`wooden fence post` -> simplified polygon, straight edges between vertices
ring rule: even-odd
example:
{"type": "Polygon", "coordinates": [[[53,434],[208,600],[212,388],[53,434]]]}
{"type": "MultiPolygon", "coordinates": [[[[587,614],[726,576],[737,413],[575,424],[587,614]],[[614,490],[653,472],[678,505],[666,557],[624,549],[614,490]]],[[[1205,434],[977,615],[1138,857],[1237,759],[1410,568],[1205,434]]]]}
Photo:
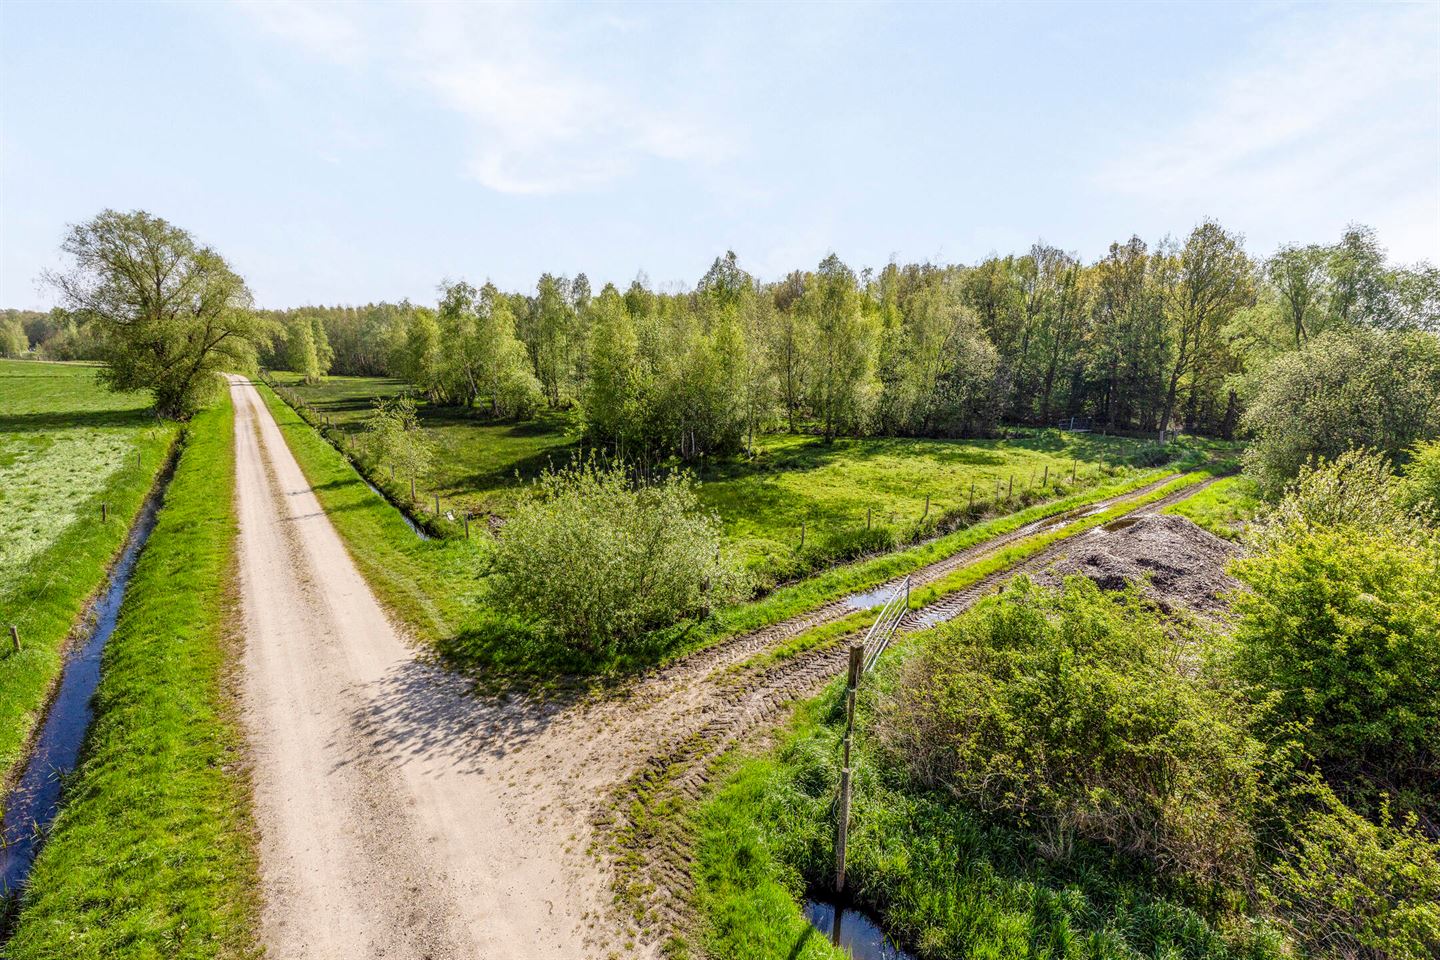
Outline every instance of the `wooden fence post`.
{"type": "Polygon", "coordinates": [[[103,501],[102,500],[101,509],[101,515],[102,523],[108,521],[108,503],[103,501]]]}
{"type": "Polygon", "coordinates": [[[847,842],[852,789],[851,757],[857,687],[863,670],[865,648],[863,643],[852,643],[849,649],[849,665],[846,697],[847,725],[843,743],[843,764],[841,772],[840,799],[837,816],[836,861],[835,893],[843,893],[845,883],[847,842]]]}
{"type": "Polygon", "coordinates": [[[973,510],[974,504],[975,483],[973,479],[970,485],[968,510],[973,510]]]}
{"type": "Polygon", "coordinates": [[[14,652],[19,653],[22,648],[20,637],[17,625],[12,624],[9,628],[11,638],[14,652]]]}
{"type": "Polygon", "coordinates": [[[438,518],[440,515],[440,504],[438,494],[436,494],[434,498],[435,510],[435,514],[438,518]]]}
{"type": "Polygon", "coordinates": [[[1013,474],[1010,475],[1006,495],[1007,504],[1012,499],[1013,493],[1013,483],[1014,479],[1013,474]]]}
{"type": "Polygon", "coordinates": [[[806,529],[805,521],[802,520],[800,527],[800,538],[799,549],[802,551],[805,543],[806,529]]]}
{"type": "Polygon", "coordinates": [[[1071,480],[1072,484],[1075,482],[1076,478],[1077,461],[1072,459],[1072,473],[1071,480]]]}
{"type": "Polygon", "coordinates": [[[410,482],[410,486],[411,498],[412,502],[417,498],[416,491],[415,480],[412,475],[410,482]]]}
{"type": "Polygon", "coordinates": [[[1042,478],[1042,490],[1048,486],[1048,463],[1044,469],[1044,474],[1042,478]]]}
{"type": "Polygon", "coordinates": [[[463,515],[464,519],[464,531],[466,540],[470,540],[470,518],[467,510],[463,515]]]}
{"type": "Polygon", "coordinates": [[[922,522],[927,518],[930,507],[930,495],[927,493],[925,500],[924,512],[921,517],[922,522]]]}
{"type": "Polygon", "coordinates": [[[872,508],[867,506],[867,516],[866,527],[867,531],[871,529],[872,523],[872,508]]]}

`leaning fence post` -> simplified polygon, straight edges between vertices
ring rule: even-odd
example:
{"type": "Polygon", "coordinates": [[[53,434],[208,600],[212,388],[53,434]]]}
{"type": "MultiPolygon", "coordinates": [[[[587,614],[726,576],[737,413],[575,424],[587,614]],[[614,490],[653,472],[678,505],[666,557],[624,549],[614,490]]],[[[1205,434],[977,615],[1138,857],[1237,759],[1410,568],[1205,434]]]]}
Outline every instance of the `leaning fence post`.
{"type": "Polygon", "coordinates": [[[927,518],[930,507],[930,495],[926,494],[924,511],[921,518],[922,522],[927,518]]]}
{"type": "Polygon", "coordinates": [[[835,889],[837,893],[843,893],[845,882],[847,841],[852,789],[851,755],[854,723],[856,692],[863,667],[865,648],[863,643],[852,643],[849,649],[849,666],[846,697],[847,725],[843,743],[843,764],[841,772],[840,800],[837,813],[836,872],[835,889]]]}
{"type": "Polygon", "coordinates": [[[14,652],[19,653],[22,648],[18,627],[17,625],[12,624],[9,628],[11,638],[14,652]]]}
{"type": "Polygon", "coordinates": [[[1013,485],[1014,479],[1013,474],[1010,475],[1006,495],[1006,501],[1008,502],[1012,499],[1013,493],[1013,485]]]}
{"type": "Polygon", "coordinates": [[[1044,469],[1044,474],[1042,478],[1042,490],[1048,486],[1048,463],[1044,469]]]}

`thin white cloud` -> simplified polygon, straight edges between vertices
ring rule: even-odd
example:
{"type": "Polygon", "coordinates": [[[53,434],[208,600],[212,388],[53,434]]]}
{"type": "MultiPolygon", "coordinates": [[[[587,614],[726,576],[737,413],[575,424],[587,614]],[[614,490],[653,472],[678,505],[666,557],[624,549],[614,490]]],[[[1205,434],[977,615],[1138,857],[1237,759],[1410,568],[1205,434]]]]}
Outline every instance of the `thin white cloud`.
{"type": "Polygon", "coordinates": [[[624,62],[603,56],[630,29],[627,21],[604,17],[584,25],[569,11],[528,5],[440,3],[387,8],[337,4],[284,6],[247,2],[240,5],[263,28],[309,54],[336,63],[364,63],[400,86],[420,92],[461,121],[470,152],[461,165],[470,176],[492,190],[513,194],[556,194],[600,186],[633,172],[648,160],[705,164],[728,151],[723,138],[677,111],[657,105],[646,89],[628,90],[604,65],[624,62]]]}
{"type": "Polygon", "coordinates": [[[302,0],[287,3],[280,0],[234,0],[234,5],[265,31],[327,62],[338,64],[357,64],[366,57],[368,45],[346,5],[302,0]]]}
{"type": "Polygon", "coordinates": [[[1386,234],[1398,234],[1421,245],[1420,254],[1440,254],[1433,189],[1440,157],[1434,126],[1440,68],[1435,61],[1435,9],[1398,5],[1310,10],[1274,22],[1272,32],[1227,73],[1216,76],[1196,109],[1139,142],[1118,144],[1094,178],[1098,188],[1141,198],[1163,211],[1244,212],[1255,220],[1273,223],[1293,222],[1295,209],[1306,206],[1345,211],[1344,218],[1366,218],[1386,234]],[[1416,109],[1416,90],[1429,90],[1429,111],[1416,109]]]}

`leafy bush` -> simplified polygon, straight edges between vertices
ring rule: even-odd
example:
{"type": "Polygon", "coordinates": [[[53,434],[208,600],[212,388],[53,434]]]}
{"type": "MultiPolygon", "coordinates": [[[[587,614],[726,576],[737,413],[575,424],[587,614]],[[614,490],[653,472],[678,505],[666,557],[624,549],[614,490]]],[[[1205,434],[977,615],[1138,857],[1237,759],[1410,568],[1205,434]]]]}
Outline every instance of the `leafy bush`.
{"type": "Polygon", "coordinates": [[[1385,807],[1376,824],[1352,812],[1322,786],[1319,805],[1298,826],[1294,843],[1270,870],[1269,893],[1296,941],[1312,955],[1381,960],[1424,960],[1440,955],[1440,846],[1418,831],[1414,818],[1396,824],[1385,807]]]}
{"type": "Polygon", "coordinates": [[[551,636],[591,653],[637,637],[644,631],[735,599],[743,593],[743,578],[733,560],[722,553],[720,524],[715,517],[701,513],[689,481],[674,475],[650,485],[634,485],[625,469],[588,463],[546,472],[536,481],[532,495],[518,504],[509,516],[495,550],[492,602],[502,612],[540,623],[551,636]]]}
{"type": "Polygon", "coordinates": [[[1330,460],[1318,460],[1301,466],[1297,476],[1285,486],[1283,496],[1259,527],[1261,540],[1281,539],[1313,529],[1325,530],[1344,524],[1374,529],[1405,525],[1404,513],[1397,500],[1395,482],[1390,463],[1385,456],[1374,452],[1351,449],[1330,460]]]}
{"type": "Polygon", "coordinates": [[[1148,858],[1161,869],[1209,881],[1244,881],[1255,858],[1252,820],[1266,798],[1260,775],[1267,751],[1246,732],[1249,708],[1222,688],[1190,675],[1191,648],[1202,639],[1198,626],[1165,624],[1143,605],[1137,592],[1110,598],[1087,579],[1071,578],[1062,593],[1043,590],[1022,578],[1003,594],[938,632],[907,664],[895,689],[879,707],[879,734],[914,778],[1037,831],[1047,854],[1063,857],[1077,836],[1148,858]]]}
{"type": "Polygon", "coordinates": [[[1425,748],[1440,741],[1440,542],[1433,536],[1397,537],[1393,531],[1346,526],[1295,528],[1284,538],[1273,539],[1265,550],[1236,562],[1232,572],[1251,589],[1235,598],[1234,662],[1243,678],[1279,695],[1273,720],[1306,725],[1306,747],[1321,761],[1410,762],[1425,748]]]}
{"type": "Polygon", "coordinates": [[[366,450],[376,465],[393,467],[403,477],[413,479],[427,470],[432,456],[430,446],[419,423],[416,402],[406,393],[389,398],[377,398],[374,402],[374,413],[364,421],[366,450]]]}
{"type": "Polygon", "coordinates": [[[1360,328],[1329,331],[1308,341],[1302,349],[1282,354],[1256,373],[1252,398],[1242,423],[1256,438],[1246,453],[1247,468],[1270,496],[1278,494],[1304,463],[1317,459],[1333,459],[1352,447],[1373,448],[1394,458],[1415,441],[1440,436],[1440,408],[1433,400],[1440,392],[1440,338],[1422,332],[1387,332],[1360,328]]]}
{"type": "Polygon", "coordinates": [[[1440,440],[1418,443],[1407,451],[1408,458],[1399,487],[1399,499],[1402,507],[1432,524],[1440,527],[1440,440]]]}

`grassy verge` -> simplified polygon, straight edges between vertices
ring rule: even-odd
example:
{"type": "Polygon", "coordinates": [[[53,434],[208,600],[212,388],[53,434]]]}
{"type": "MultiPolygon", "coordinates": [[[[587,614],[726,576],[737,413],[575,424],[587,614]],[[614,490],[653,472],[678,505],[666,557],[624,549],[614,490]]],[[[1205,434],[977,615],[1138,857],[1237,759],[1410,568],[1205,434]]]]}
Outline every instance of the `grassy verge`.
{"type": "Polygon", "coordinates": [[[0,780],[9,781],[35,727],[63,662],[65,647],[83,611],[125,543],[130,528],[173,444],[177,429],[148,417],[143,396],[110,394],[94,383],[95,367],[0,360],[0,535],[0,695],[0,780]],[[24,648],[18,653],[12,650],[8,627],[18,628],[24,648]],[[108,522],[101,522],[101,503],[108,506],[108,522]]]}
{"type": "Polygon", "coordinates": [[[1237,539],[1242,535],[1245,523],[1253,518],[1264,505],[1249,477],[1237,474],[1220,480],[1195,496],[1168,507],[1165,512],[1183,516],[1215,535],[1232,540],[1237,539]]]}
{"type": "Polygon", "coordinates": [[[60,812],[37,860],[6,957],[13,959],[131,957],[200,958],[253,956],[256,880],[248,810],[248,788],[238,767],[243,742],[226,688],[230,657],[226,620],[236,524],[233,514],[233,413],[227,397],[221,406],[197,416],[187,429],[183,450],[156,527],[135,569],[116,629],[105,651],[92,724],[77,772],[68,784],[60,812]]]}
{"type": "MultiPolygon", "coordinates": [[[[1211,912],[1202,900],[1156,876],[1143,862],[1080,842],[1061,860],[1043,857],[1032,834],[969,809],[951,797],[923,791],[880,763],[877,750],[864,738],[873,691],[862,697],[855,754],[855,782],[846,887],[856,903],[882,918],[887,930],[923,960],[956,957],[1170,958],[1256,958],[1277,956],[1276,938],[1267,930],[1211,912]]],[[[694,846],[695,907],[699,923],[692,946],[712,957],[744,956],[753,960],[832,960],[841,956],[805,922],[798,901],[833,881],[834,796],[838,788],[839,744],[844,729],[840,682],[799,708],[776,748],[759,756],[730,755],[710,796],[680,815],[687,817],[694,846]]],[[[883,685],[906,650],[926,641],[922,633],[906,639],[870,685],[883,685]]]]}

